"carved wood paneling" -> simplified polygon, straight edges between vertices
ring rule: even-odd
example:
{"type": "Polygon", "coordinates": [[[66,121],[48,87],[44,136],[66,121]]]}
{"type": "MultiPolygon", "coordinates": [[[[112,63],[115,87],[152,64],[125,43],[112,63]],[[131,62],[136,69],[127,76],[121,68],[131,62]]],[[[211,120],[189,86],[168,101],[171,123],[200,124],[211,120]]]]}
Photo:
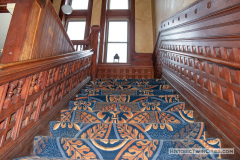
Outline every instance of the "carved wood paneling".
{"type": "Polygon", "coordinates": [[[83,52],[76,52],[55,57],[11,63],[1,64],[0,81],[0,154],[2,154],[21,137],[25,137],[28,132],[39,120],[50,112],[53,108],[57,106],[60,101],[64,99],[80,84],[91,76],[91,68],[93,51],[85,51],[83,52]]]}
{"type": "Polygon", "coordinates": [[[153,57],[154,61],[154,70],[155,78],[163,77],[170,83],[205,117],[212,123],[214,127],[217,127],[222,136],[239,152],[240,144],[240,107],[240,58],[240,35],[239,17],[240,11],[240,3],[236,0],[226,1],[228,0],[199,0],[170,18],[162,22],[158,38],[153,57]]]}
{"type": "Polygon", "coordinates": [[[153,67],[145,66],[133,66],[130,64],[100,64],[98,65],[97,78],[106,78],[125,79],[149,79],[153,78],[153,67]]]}

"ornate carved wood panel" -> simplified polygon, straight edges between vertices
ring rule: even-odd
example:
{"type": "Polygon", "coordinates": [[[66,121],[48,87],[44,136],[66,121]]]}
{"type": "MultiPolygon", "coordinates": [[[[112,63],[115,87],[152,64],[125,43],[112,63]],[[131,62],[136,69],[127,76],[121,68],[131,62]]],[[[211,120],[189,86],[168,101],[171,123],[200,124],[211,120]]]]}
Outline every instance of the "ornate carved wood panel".
{"type": "Polygon", "coordinates": [[[97,78],[106,78],[125,79],[149,79],[153,78],[153,67],[145,66],[133,66],[130,64],[99,64],[98,67],[97,78]]]}
{"type": "Polygon", "coordinates": [[[154,52],[154,61],[155,77],[158,78],[162,76],[170,83],[202,114],[218,128],[220,133],[239,151],[240,143],[240,85],[240,27],[239,23],[240,19],[240,2],[236,0],[226,1],[228,0],[201,0],[196,2],[172,17],[162,22],[157,43],[154,52]]]}
{"type": "Polygon", "coordinates": [[[53,108],[57,107],[58,103],[69,95],[77,86],[90,77],[91,71],[92,59],[93,51],[75,52],[70,54],[66,54],[58,57],[53,57],[44,59],[32,60],[20,62],[1,64],[0,81],[0,151],[0,155],[7,154],[5,151],[18,139],[29,134],[28,132],[39,120],[50,112],[53,108]]]}

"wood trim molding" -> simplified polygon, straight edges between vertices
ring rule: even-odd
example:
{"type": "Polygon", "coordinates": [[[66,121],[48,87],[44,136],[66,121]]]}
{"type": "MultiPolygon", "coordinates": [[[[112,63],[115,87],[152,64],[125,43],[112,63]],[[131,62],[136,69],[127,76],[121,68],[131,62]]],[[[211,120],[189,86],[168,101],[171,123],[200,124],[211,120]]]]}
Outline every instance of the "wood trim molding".
{"type": "Polygon", "coordinates": [[[73,10],[73,11],[70,15],[66,15],[66,18],[85,18],[87,16],[88,12],[88,10],[73,10]]]}
{"type": "Polygon", "coordinates": [[[163,51],[165,52],[177,54],[189,57],[195,58],[201,61],[206,61],[214,63],[220,65],[232,68],[239,69],[240,69],[240,63],[234,61],[221,59],[219,58],[213,58],[200,55],[188,53],[178,51],[174,51],[165,49],[160,49],[158,50],[163,51]]]}
{"type": "Polygon", "coordinates": [[[9,13],[9,12],[6,7],[7,6],[0,6],[0,13],[9,13]]]}
{"type": "Polygon", "coordinates": [[[131,13],[130,10],[107,10],[106,16],[109,17],[130,17],[131,13]]]}

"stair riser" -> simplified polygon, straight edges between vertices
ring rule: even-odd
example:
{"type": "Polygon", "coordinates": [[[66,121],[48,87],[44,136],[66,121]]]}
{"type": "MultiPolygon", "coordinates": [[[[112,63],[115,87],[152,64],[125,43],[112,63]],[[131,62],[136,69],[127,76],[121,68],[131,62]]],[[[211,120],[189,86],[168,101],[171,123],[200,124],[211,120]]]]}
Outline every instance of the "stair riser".
{"type": "Polygon", "coordinates": [[[90,96],[99,95],[144,95],[148,96],[159,95],[170,95],[174,94],[174,91],[172,90],[125,90],[121,91],[117,90],[107,90],[91,89],[82,89],[82,90],[81,94],[84,95],[90,96]]]}
{"type": "Polygon", "coordinates": [[[173,102],[179,102],[179,95],[169,95],[151,96],[128,96],[120,95],[116,96],[108,95],[92,96],[78,95],[76,96],[76,100],[80,100],[88,102],[164,102],[168,103],[173,102]]]}
{"type": "Polygon", "coordinates": [[[106,81],[108,82],[102,81],[90,81],[90,85],[166,85],[166,82],[165,81],[151,82],[116,82],[106,81]]]}
{"type": "Polygon", "coordinates": [[[146,111],[144,112],[126,112],[114,111],[110,112],[104,111],[92,111],[94,112],[86,111],[65,110],[61,110],[61,121],[68,122],[76,122],[97,123],[190,123],[194,122],[194,120],[193,111],[188,111],[168,112],[146,111]]]}
{"type": "Polygon", "coordinates": [[[118,91],[125,90],[141,90],[139,89],[144,90],[166,90],[170,89],[170,86],[168,85],[125,85],[121,86],[115,85],[88,85],[87,84],[86,89],[94,89],[111,90],[120,90],[118,91]]]}
{"type": "Polygon", "coordinates": [[[191,123],[173,124],[175,123],[169,124],[120,124],[102,123],[74,123],[70,122],[52,121],[50,124],[50,130],[53,136],[56,137],[80,138],[93,139],[149,139],[147,140],[156,139],[170,140],[179,139],[205,139],[204,134],[205,130],[204,123],[191,123]]]}
{"type": "Polygon", "coordinates": [[[69,109],[72,110],[86,110],[90,111],[94,110],[105,111],[180,111],[185,110],[185,103],[183,102],[163,103],[158,103],[156,102],[152,103],[132,102],[126,103],[128,102],[118,102],[120,103],[114,102],[95,102],[75,101],[70,101],[69,105],[69,109]]]}

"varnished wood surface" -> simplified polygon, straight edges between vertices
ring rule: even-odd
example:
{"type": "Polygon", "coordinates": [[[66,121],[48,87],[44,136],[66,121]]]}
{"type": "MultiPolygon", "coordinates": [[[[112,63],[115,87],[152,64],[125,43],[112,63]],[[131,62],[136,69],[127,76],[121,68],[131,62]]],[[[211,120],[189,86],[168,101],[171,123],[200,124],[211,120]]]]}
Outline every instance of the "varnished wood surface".
{"type": "Polygon", "coordinates": [[[167,53],[171,53],[181,55],[185,57],[190,57],[201,61],[205,61],[217,64],[217,65],[221,65],[227,67],[238,69],[240,69],[240,63],[232,60],[218,58],[214,58],[201,55],[199,55],[188,53],[178,51],[174,51],[166,49],[160,49],[158,50],[163,51],[167,53]]]}
{"type": "Polygon", "coordinates": [[[154,52],[153,58],[155,78],[163,77],[179,90],[189,103],[193,104],[195,108],[213,127],[217,129],[219,133],[228,142],[228,146],[235,148],[235,152],[240,153],[240,123],[239,119],[240,111],[240,73],[239,68],[240,58],[240,48],[239,44],[240,40],[239,18],[240,10],[240,2],[236,0],[227,1],[227,0],[209,1],[201,0],[197,1],[168,19],[162,22],[154,52]]]}
{"type": "MultiPolygon", "coordinates": [[[[0,6],[0,13],[9,13],[9,12],[6,7],[7,6],[0,6]]],[[[4,5],[6,5],[5,3],[4,5]]],[[[0,3],[0,5],[1,5],[1,4],[0,3]]],[[[3,4],[2,3],[2,5],[3,5],[3,4]]]]}
{"type": "Polygon", "coordinates": [[[154,78],[153,75],[153,67],[151,66],[134,66],[130,63],[101,63],[103,64],[99,64],[97,70],[97,78],[105,78],[124,79],[149,79],[154,78]]]}
{"type": "Polygon", "coordinates": [[[88,82],[92,73],[92,61],[93,51],[81,51],[53,57],[30,60],[5,64],[1,64],[0,81],[0,149],[0,155],[5,158],[11,156],[16,152],[20,152],[19,144],[28,145],[24,142],[26,138],[35,136],[34,131],[40,123],[47,121],[47,119],[64,101],[64,103],[76,93],[77,89],[88,82]]]}
{"type": "Polygon", "coordinates": [[[16,158],[28,156],[32,156],[32,151],[33,147],[34,137],[37,136],[41,135],[49,136],[51,135],[45,132],[49,131],[49,129],[45,127],[48,126],[51,120],[61,120],[61,118],[59,117],[61,109],[65,109],[63,108],[69,105],[68,104],[70,100],[74,100],[75,95],[86,85],[90,81],[90,77],[88,77],[79,84],[65,97],[55,105],[55,107],[43,116],[42,116],[40,120],[35,123],[28,131],[14,142],[11,146],[11,148],[6,149],[0,156],[0,160],[8,160],[16,158]],[[20,147],[20,146],[24,146],[25,147],[20,147]]]}
{"type": "Polygon", "coordinates": [[[16,1],[16,5],[9,28],[5,43],[4,48],[1,59],[1,63],[5,63],[30,59],[39,58],[58,55],[74,51],[73,46],[57,14],[50,1],[46,0],[45,6],[40,6],[37,1],[27,0],[22,1],[16,1]]]}

